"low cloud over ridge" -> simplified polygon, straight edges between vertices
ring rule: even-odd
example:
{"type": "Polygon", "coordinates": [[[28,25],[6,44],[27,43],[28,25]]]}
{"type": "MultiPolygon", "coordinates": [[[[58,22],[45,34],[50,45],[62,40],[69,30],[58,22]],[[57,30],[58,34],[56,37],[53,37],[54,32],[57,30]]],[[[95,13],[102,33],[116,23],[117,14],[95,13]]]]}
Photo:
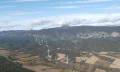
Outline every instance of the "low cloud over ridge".
{"type": "Polygon", "coordinates": [[[29,26],[29,29],[40,30],[38,29],[49,28],[59,27],[63,25],[68,24],[71,26],[84,26],[82,25],[87,26],[119,26],[120,24],[120,14],[118,13],[115,14],[78,14],[64,15],[58,16],[46,17],[42,18],[34,19],[29,20],[29,22],[25,20],[21,21],[13,22],[10,23],[12,24],[7,24],[1,25],[3,23],[0,23],[1,27],[2,29],[2,26],[4,26],[2,30],[9,30],[7,29],[12,30],[17,30],[18,27],[17,26],[22,26],[18,29],[20,30],[25,29],[23,30],[27,30],[29,26]],[[7,28],[5,27],[11,27],[11,25],[17,25],[15,26],[17,27],[7,28]],[[28,22],[26,23],[23,22],[28,22]]]}

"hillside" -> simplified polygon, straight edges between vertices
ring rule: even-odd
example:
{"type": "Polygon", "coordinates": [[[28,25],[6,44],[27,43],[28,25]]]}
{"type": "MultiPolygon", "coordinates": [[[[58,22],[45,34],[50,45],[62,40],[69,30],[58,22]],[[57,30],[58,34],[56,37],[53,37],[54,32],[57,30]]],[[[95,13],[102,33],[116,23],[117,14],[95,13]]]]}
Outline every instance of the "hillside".
{"type": "Polygon", "coordinates": [[[114,27],[100,26],[94,27],[96,26],[78,26],[74,27],[66,26],[68,27],[65,26],[61,27],[48,29],[38,30],[29,30],[23,31],[25,30],[19,31],[6,31],[0,32],[0,45],[1,47],[10,49],[23,51],[28,52],[33,54],[46,55],[47,47],[45,45],[47,40],[49,47],[49,48],[54,51],[51,53],[61,52],[66,53],[66,52],[71,54],[72,55],[76,54],[77,56],[77,53],[72,52],[75,51],[99,51],[119,51],[120,49],[120,27],[118,26],[114,27]],[[57,48],[61,48],[63,50],[57,50],[57,48]]]}
{"type": "Polygon", "coordinates": [[[17,64],[13,64],[15,63],[9,61],[4,57],[0,56],[0,72],[34,72],[24,68],[22,68],[22,66],[17,64]]]}

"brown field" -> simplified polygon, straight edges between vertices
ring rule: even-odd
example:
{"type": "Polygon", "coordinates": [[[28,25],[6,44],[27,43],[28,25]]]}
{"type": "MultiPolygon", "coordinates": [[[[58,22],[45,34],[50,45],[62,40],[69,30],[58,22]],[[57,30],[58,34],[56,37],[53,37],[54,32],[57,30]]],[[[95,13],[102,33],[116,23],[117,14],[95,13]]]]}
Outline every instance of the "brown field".
{"type": "Polygon", "coordinates": [[[104,70],[98,69],[97,68],[95,72],[107,72],[104,70]]]}
{"type": "Polygon", "coordinates": [[[69,70],[65,70],[61,69],[62,70],[58,69],[56,69],[50,68],[52,67],[38,65],[34,66],[30,66],[24,65],[23,67],[34,71],[37,72],[73,72],[69,70]]]}
{"type": "Polygon", "coordinates": [[[10,55],[10,51],[6,50],[0,50],[0,55],[6,57],[10,55]]]}

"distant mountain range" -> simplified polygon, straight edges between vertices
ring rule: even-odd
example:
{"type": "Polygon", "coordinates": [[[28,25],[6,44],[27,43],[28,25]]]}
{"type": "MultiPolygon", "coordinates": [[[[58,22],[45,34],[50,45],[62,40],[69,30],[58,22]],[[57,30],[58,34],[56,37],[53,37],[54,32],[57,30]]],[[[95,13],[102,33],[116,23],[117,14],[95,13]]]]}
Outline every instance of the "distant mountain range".
{"type": "Polygon", "coordinates": [[[101,38],[116,37],[120,37],[120,26],[111,27],[107,26],[109,27],[105,26],[78,26],[74,27],[66,26],[61,26],[63,27],[53,28],[48,29],[36,30],[25,30],[27,31],[23,30],[9,31],[0,32],[0,36],[15,37],[20,36],[24,37],[22,36],[39,36],[41,38],[45,35],[49,37],[49,39],[65,40],[78,39],[84,39],[97,38],[101,38]]]}
{"type": "MultiPolygon", "coordinates": [[[[0,32],[0,46],[11,49],[27,51],[33,53],[37,54],[46,52],[47,47],[46,49],[45,44],[47,43],[45,42],[47,39],[48,43],[48,44],[51,49],[55,49],[59,48],[67,50],[68,49],[74,50],[77,51],[93,51],[91,50],[98,51],[119,51],[120,49],[120,26],[73,26],[75,27],[67,26],[62,26],[62,27],[46,29],[38,30],[24,30],[8,31],[0,32]]],[[[65,51],[60,51],[62,52],[64,52],[65,51]]],[[[59,51],[55,51],[58,52],[60,52],[59,51]]]]}

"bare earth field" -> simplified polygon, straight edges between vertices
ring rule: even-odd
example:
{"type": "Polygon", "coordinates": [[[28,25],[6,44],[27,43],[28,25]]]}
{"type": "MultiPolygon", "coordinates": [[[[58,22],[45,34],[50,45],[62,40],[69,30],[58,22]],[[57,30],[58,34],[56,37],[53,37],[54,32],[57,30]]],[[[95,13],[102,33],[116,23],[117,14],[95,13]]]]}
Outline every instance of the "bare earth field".
{"type": "Polygon", "coordinates": [[[69,71],[66,70],[66,71],[55,69],[45,66],[35,65],[37,66],[28,66],[26,65],[22,67],[26,68],[37,72],[73,72],[71,71],[67,70],[69,71]]]}
{"type": "Polygon", "coordinates": [[[6,50],[0,50],[0,55],[6,57],[10,55],[10,51],[6,50]]]}

